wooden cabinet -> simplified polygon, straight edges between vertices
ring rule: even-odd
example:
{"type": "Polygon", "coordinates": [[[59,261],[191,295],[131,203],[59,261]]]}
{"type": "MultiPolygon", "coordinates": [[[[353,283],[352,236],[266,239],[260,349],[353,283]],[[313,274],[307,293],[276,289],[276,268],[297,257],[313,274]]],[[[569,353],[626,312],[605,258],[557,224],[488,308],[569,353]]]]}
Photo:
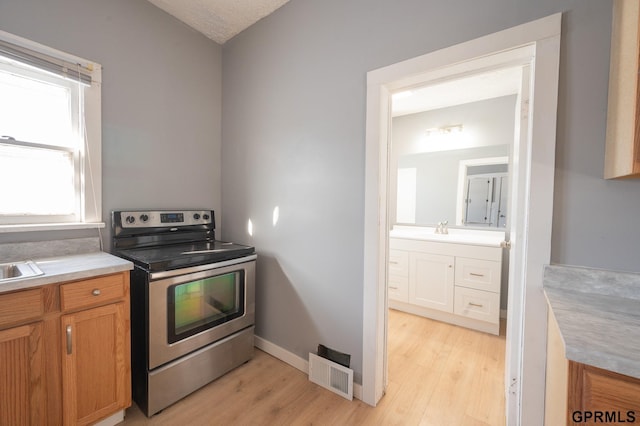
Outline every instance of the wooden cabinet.
{"type": "Polygon", "coordinates": [[[545,410],[545,424],[562,425],[578,425],[604,423],[616,424],[627,423],[634,423],[640,419],[640,379],[631,377],[566,359],[562,337],[552,312],[548,314],[547,356],[545,410]]]}
{"type": "Polygon", "coordinates": [[[50,285],[0,295],[0,401],[0,424],[47,425],[76,425],[93,424],[131,405],[130,383],[129,271],[80,281],[50,285]]]}
{"type": "Polygon", "coordinates": [[[66,341],[62,366],[63,396],[65,419],[64,423],[70,425],[81,425],[90,424],[128,406],[129,381],[125,373],[127,369],[127,348],[125,325],[125,309],[123,303],[115,303],[63,316],[61,321],[66,341]]]}
{"type": "Polygon", "coordinates": [[[388,281],[389,307],[419,315],[494,334],[499,334],[502,251],[500,247],[477,246],[398,238],[391,238],[388,281]]]}
{"type": "Polygon", "coordinates": [[[590,419],[585,419],[585,412],[593,413],[600,412],[603,420],[608,419],[610,423],[630,423],[640,419],[640,379],[631,377],[583,364],[569,361],[568,398],[568,424],[575,425],[598,422],[595,416],[590,419]],[[577,412],[579,412],[582,418],[578,418],[577,412]]]}
{"type": "Polygon", "coordinates": [[[0,425],[38,425],[46,423],[46,408],[43,379],[44,369],[44,355],[42,339],[42,322],[38,322],[0,331],[0,388],[2,392],[0,399],[0,425]]]}
{"type": "Polygon", "coordinates": [[[420,306],[447,312],[453,312],[454,276],[453,270],[454,258],[455,257],[451,256],[420,252],[409,252],[409,303],[420,306]]]}
{"type": "Polygon", "coordinates": [[[619,0],[613,0],[613,13],[609,86],[604,176],[608,179],[613,178],[640,177],[640,89],[639,85],[640,55],[640,33],[639,29],[640,11],[640,5],[639,1],[619,0]]]}

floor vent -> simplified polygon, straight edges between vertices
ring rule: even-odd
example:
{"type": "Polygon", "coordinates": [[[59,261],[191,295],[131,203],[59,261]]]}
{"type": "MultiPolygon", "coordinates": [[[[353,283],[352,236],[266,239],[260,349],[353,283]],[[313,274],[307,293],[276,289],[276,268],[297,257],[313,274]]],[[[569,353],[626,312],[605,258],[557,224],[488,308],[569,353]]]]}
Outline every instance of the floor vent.
{"type": "Polygon", "coordinates": [[[353,400],[353,370],[324,358],[318,356],[309,352],[309,380],[349,400],[353,400]]]}

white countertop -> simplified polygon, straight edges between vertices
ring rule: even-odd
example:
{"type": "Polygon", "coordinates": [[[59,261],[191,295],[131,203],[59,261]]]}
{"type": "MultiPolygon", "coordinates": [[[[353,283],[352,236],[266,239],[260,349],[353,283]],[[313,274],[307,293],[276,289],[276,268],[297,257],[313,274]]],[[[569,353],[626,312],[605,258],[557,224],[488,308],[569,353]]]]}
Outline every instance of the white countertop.
{"type": "Polygon", "coordinates": [[[69,255],[54,257],[35,259],[24,259],[34,261],[37,265],[44,273],[43,275],[8,281],[4,283],[0,283],[0,293],[24,289],[43,285],[87,278],[102,275],[125,271],[133,269],[132,262],[123,259],[104,252],[93,252],[93,253],[69,255]]]}
{"type": "Polygon", "coordinates": [[[545,267],[544,276],[544,291],[549,304],[558,324],[565,348],[565,357],[570,360],[637,378],[640,378],[640,312],[638,308],[640,301],[640,274],[555,265],[545,267]]]}
{"type": "Polygon", "coordinates": [[[447,234],[435,234],[436,228],[430,227],[395,225],[388,235],[392,238],[397,238],[430,241],[461,244],[486,246],[491,247],[500,247],[502,242],[505,241],[505,231],[492,231],[450,228],[447,234]]]}

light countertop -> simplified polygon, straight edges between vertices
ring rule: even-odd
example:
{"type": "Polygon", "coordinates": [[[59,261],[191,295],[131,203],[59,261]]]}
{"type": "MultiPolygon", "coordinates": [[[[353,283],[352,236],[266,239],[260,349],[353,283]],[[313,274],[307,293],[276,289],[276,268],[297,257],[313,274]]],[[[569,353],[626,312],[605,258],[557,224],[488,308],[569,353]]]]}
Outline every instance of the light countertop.
{"type": "Polygon", "coordinates": [[[505,232],[494,230],[492,231],[456,228],[449,228],[447,234],[437,234],[435,228],[418,226],[395,225],[388,235],[392,238],[397,238],[439,242],[494,247],[500,247],[502,242],[505,241],[505,232]]]}
{"type": "Polygon", "coordinates": [[[104,252],[91,252],[93,253],[67,255],[54,257],[42,258],[31,258],[44,273],[43,275],[14,280],[3,283],[0,283],[0,293],[24,289],[39,286],[67,281],[82,279],[102,275],[125,271],[133,269],[132,262],[123,259],[104,252]]]}
{"type": "Polygon", "coordinates": [[[584,268],[553,265],[545,267],[544,276],[544,291],[549,304],[558,324],[565,348],[565,356],[569,360],[608,370],[640,379],[640,274],[617,272],[584,268]]]}

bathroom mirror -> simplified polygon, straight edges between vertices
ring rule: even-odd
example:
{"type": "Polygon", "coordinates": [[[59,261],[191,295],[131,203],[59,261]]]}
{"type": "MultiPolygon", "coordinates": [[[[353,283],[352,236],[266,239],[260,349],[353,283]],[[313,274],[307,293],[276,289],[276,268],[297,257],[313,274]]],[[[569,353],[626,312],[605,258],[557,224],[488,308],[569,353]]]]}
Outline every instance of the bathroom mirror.
{"type": "Polygon", "coordinates": [[[392,134],[391,169],[389,189],[393,208],[389,212],[392,223],[431,226],[446,220],[450,226],[460,226],[486,229],[505,228],[508,220],[508,192],[510,148],[514,137],[516,94],[458,105],[392,117],[392,134]]]}

